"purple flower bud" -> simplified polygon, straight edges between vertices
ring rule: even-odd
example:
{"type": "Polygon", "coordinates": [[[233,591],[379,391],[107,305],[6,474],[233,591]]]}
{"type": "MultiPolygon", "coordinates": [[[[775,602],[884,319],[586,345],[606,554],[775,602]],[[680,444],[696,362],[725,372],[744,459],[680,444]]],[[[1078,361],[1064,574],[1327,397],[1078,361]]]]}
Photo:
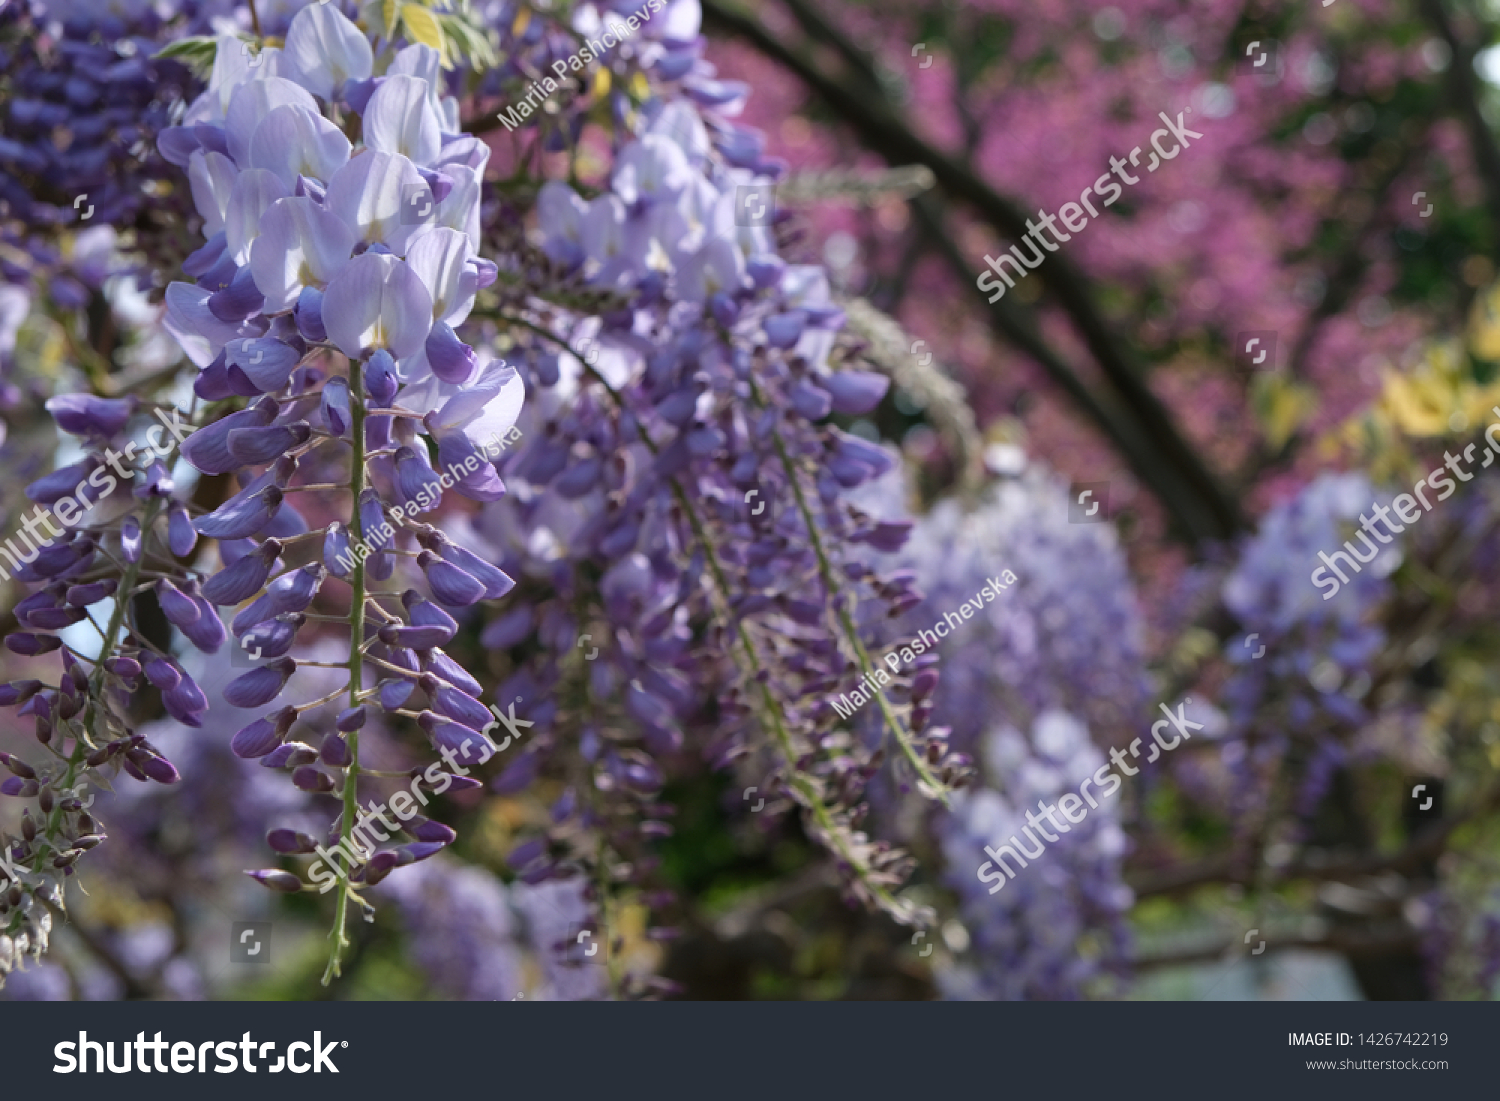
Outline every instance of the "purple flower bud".
{"type": "Polygon", "coordinates": [[[312,563],[302,568],[284,574],[271,583],[267,590],[274,613],[278,615],[293,612],[301,612],[309,606],[317,594],[326,572],[320,564],[312,563]]]}
{"type": "Polygon", "coordinates": [[[28,798],[36,796],[41,787],[36,780],[24,780],[19,777],[11,777],[0,783],[0,795],[13,796],[28,798]]]}
{"type": "Polygon", "coordinates": [[[217,357],[206,367],[201,369],[193,384],[194,393],[205,402],[216,402],[235,396],[235,391],[230,382],[225,354],[221,351],[217,357]]]}
{"type": "Polygon", "coordinates": [[[138,519],[134,516],[128,516],[121,525],[120,538],[122,555],[128,564],[139,562],[142,551],[141,529],[138,519]]]}
{"type": "Polygon", "coordinates": [[[512,850],[506,857],[506,863],[511,868],[517,870],[527,867],[537,860],[545,856],[547,852],[547,841],[542,838],[534,838],[523,842],[512,850]]]}
{"type": "Polygon", "coordinates": [[[263,587],[272,567],[280,554],[281,544],[274,540],[268,540],[215,575],[204,584],[202,595],[209,602],[220,605],[235,605],[250,597],[263,587]]]}
{"type": "Polygon", "coordinates": [[[718,324],[726,328],[733,326],[739,317],[739,307],[733,298],[722,292],[717,292],[710,297],[708,304],[710,312],[718,324]]]}
{"type": "Polygon", "coordinates": [[[819,381],[832,394],[834,411],[842,415],[857,416],[872,412],[883,398],[890,387],[890,379],[878,373],[854,370],[843,370],[822,376],[819,381]]]}
{"type": "Polygon", "coordinates": [[[805,380],[801,380],[792,387],[790,394],[792,406],[801,415],[810,420],[817,421],[827,416],[832,407],[832,397],[827,391],[805,380]]]}
{"type": "MultiPolygon", "coordinates": [[[[268,594],[263,594],[239,611],[231,622],[231,631],[240,637],[251,628],[269,621],[273,616],[271,600],[268,594]]],[[[248,651],[255,657],[254,651],[248,651]]]]}
{"type": "Polygon", "coordinates": [[[61,468],[33,482],[26,487],[25,494],[33,502],[46,505],[53,505],[63,498],[74,494],[77,489],[84,484],[92,472],[100,467],[98,459],[91,455],[80,461],[61,468]]]}
{"type": "Polygon", "coordinates": [[[323,563],[330,573],[341,578],[348,578],[352,573],[355,563],[347,530],[341,523],[334,522],[329,528],[324,540],[323,555],[323,563]]]}
{"type": "Polygon", "coordinates": [[[231,432],[239,429],[269,425],[279,413],[279,405],[271,398],[264,398],[245,410],[230,415],[195,432],[182,443],[180,451],[192,466],[204,473],[223,474],[237,469],[243,464],[229,451],[228,438],[231,432]]]}
{"type": "Polygon", "coordinates": [[[195,595],[190,597],[199,611],[199,618],[187,627],[181,628],[184,635],[195,648],[204,653],[215,654],[221,648],[227,637],[224,625],[216,609],[200,596],[195,595]]]}
{"type": "Polygon", "coordinates": [[[336,721],[336,726],[339,731],[347,732],[356,731],[363,728],[366,720],[367,710],[364,706],[359,706],[340,711],[336,721]]]}
{"type": "Polygon", "coordinates": [[[300,293],[293,311],[293,316],[299,332],[307,341],[321,343],[328,338],[322,318],[323,292],[313,287],[304,287],[300,293]]]}
{"type": "Polygon", "coordinates": [[[318,755],[311,747],[299,742],[289,742],[276,747],[272,752],[261,758],[261,767],[276,768],[294,768],[313,763],[318,760],[318,755]]]}
{"type": "Polygon", "coordinates": [[[382,850],[371,857],[364,870],[364,882],[370,885],[375,885],[381,881],[400,864],[400,855],[394,850],[382,850]]]}
{"type": "Polygon", "coordinates": [[[180,781],[180,775],[173,765],[163,757],[157,756],[150,756],[139,765],[143,773],[153,781],[166,785],[174,784],[180,781]]]}
{"type": "Polygon", "coordinates": [[[118,656],[107,659],[104,664],[107,671],[114,675],[129,679],[140,675],[142,671],[141,666],[137,660],[131,657],[118,656]]]}
{"type": "Polygon", "coordinates": [[[162,691],[168,691],[178,686],[181,682],[182,674],[177,667],[165,659],[154,657],[147,661],[144,671],[149,682],[162,691]]]}
{"type": "Polygon", "coordinates": [[[331,732],[325,737],[321,747],[320,755],[324,764],[333,768],[346,768],[353,762],[352,754],[346,741],[337,732],[331,732]]]}
{"type": "Polygon", "coordinates": [[[262,706],[279,696],[289,678],[296,669],[296,661],[287,656],[257,668],[235,679],[223,691],[223,699],[233,706],[246,709],[262,706]]]}
{"type": "Polygon", "coordinates": [[[486,741],[477,731],[457,722],[453,722],[430,711],[423,711],[418,718],[418,724],[428,736],[434,747],[440,752],[447,750],[460,765],[466,766],[480,763],[486,741]]]}
{"type": "MultiPolygon", "coordinates": [[[[175,705],[180,710],[189,714],[205,711],[210,707],[207,698],[191,676],[181,671],[181,680],[177,685],[166,692],[163,699],[170,712],[175,705]]],[[[173,711],[174,718],[178,712],[173,711]]],[[[198,725],[194,723],[187,725],[198,725]]]]}
{"type": "Polygon", "coordinates": [[[268,524],[281,507],[283,494],[275,484],[256,485],[252,483],[253,488],[247,488],[227,501],[212,513],[196,521],[194,526],[199,533],[220,540],[250,537],[268,524]]]}
{"type": "Polygon", "coordinates": [[[258,290],[248,265],[238,270],[228,286],[211,294],[205,303],[210,313],[220,321],[228,323],[240,322],[261,312],[265,304],[265,298],[258,290]]]}
{"type": "Polygon", "coordinates": [[[484,598],[486,587],[472,575],[425,549],[418,557],[418,565],[423,571],[436,600],[442,604],[458,607],[471,605],[484,598]]]}
{"type": "Polygon", "coordinates": [[[477,358],[471,347],[459,340],[451,326],[441,321],[434,321],[427,337],[424,348],[431,371],[442,381],[457,384],[465,383],[473,373],[477,358]]]}
{"type": "Polygon", "coordinates": [[[287,707],[275,712],[244,727],[231,739],[230,748],[235,755],[244,759],[263,758],[277,749],[292,725],[296,714],[293,708],[287,707]]]}
{"type": "Polygon", "coordinates": [[[306,442],[311,436],[311,427],[305,423],[299,422],[289,425],[236,428],[229,433],[227,440],[228,451],[240,462],[249,465],[261,465],[269,463],[306,442]]]}
{"type": "Polygon", "coordinates": [[[939,681],[939,670],[935,668],[927,668],[918,672],[912,680],[911,697],[913,701],[919,701],[931,695],[939,681]]]}
{"type": "Polygon", "coordinates": [[[444,645],[456,635],[458,625],[447,613],[432,603],[421,600],[413,590],[408,590],[403,597],[412,625],[408,627],[400,627],[389,624],[381,628],[381,638],[389,645],[397,645],[413,649],[425,650],[444,645]]]}
{"type": "Polygon", "coordinates": [[[401,854],[400,863],[403,866],[423,860],[439,852],[446,846],[442,843],[430,842],[417,842],[400,848],[396,851],[401,854]]]}
{"type": "Polygon", "coordinates": [[[531,365],[537,381],[542,387],[550,387],[556,385],[560,379],[560,357],[556,352],[548,351],[542,351],[534,354],[531,359],[531,365]]]}
{"type": "Polygon", "coordinates": [[[762,254],[746,261],[746,271],[756,289],[764,289],[776,285],[780,280],[785,269],[785,261],[773,254],[762,254]]]}
{"type": "Polygon", "coordinates": [[[493,715],[476,699],[456,689],[443,685],[431,674],[424,674],[418,683],[432,701],[433,710],[447,718],[480,731],[496,722],[493,715]]]}
{"type": "Polygon", "coordinates": [[[22,680],[0,686],[0,706],[12,706],[18,703],[22,703],[32,698],[41,687],[41,682],[34,680],[22,680]]]}
{"type": "Polygon", "coordinates": [[[394,711],[404,707],[415,691],[415,687],[411,682],[398,679],[388,679],[381,682],[379,688],[379,698],[383,709],[387,711],[394,711]]]}
{"type": "Polygon", "coordinates": [[[425,653],[421,662],[422,671],[431,673],[455,686],[469,695],[478,698],[484,693],[481,685],[465,670],[440,650],[432,650],[425,653]]]}
{"type": "Polygon", "coordinates": [[[423,511],[433,508],[442,500],[443,490],[439,475],[433,471],[427,460],[411,447],[404,446],[396,450],[394,457],[397,485],[406,502],[419,505],[423,511]]]}
{"type": "Polygon", "coordinates": [[[189,513],[182,506],[174,506],[168,512],[168,544],[172,554],[180,558],[185,558],[190,555],[196,545],[197,533],[193,527],[189,513]]]}
{"type": "Polygon", "coordinates": [[[888,453],[878,445],[835,428],[830,430],[835,443],[834,450],[828,461],[828,468],[840,485],[852,488],[888,472],[894,466],[894,461],[888,453]]]}
{"type": "Polygon", "coordinates": [[[394,538],[394,530],[387,520],[383,506],[377,493],[372,489],[367,489],[361,495],[359,503],[359,514],[360,528],[363,540],[371,553],[382,550],[391,545],[394,538]]]}
{"type": "Polygon", "coordinates": [[[349,432],[352,421],[350,394],[347,380],[341,377],[335,377],[327,381],[322,392],[322,410],[332,434],[336,436],[344,436],[349,432]]]}
{"type": "Polygon", "coordinates": [[[5,647],[16,653],[27,656],[34,656],[47,653],[57,649],[62,645],[61,640],[52,635],[39,635],[27,632],[13,632],[5,637],[5,647]]]}
{"type": "Polygon", "coordinates": [[[26,619],[33,611],[60,607],[59,590],[65,594],[67,589],[59,583],[53,583],[45,588],[23,599],[15,605],[14,614],[19,619],[26,619]]]}
{"type": "Polygon", "coordinates": [[[379,349],[370,358],[363,368],[363,378],[367,393],[374,407],[379,408],[387,408],[394,399],[399,386],[394,359],[386,349],[379,349]]]}
{"type": "Polygon", "coordinates": [[[294,786],[301,790],[313,793],[324,793],[333,791],[336,785],[332,778],[312,765],[305,765],[297,768],[293,771],[292,780],[294,786]]]}
{"type": "Polygon", "coordinates": [[[56,607],[54,608],[39,608],[26,615],[25,622],[29,625],[44,630],[53,631],[60,630],[80,621],[86,616],[82,608],[70,607],[56,607]]]}
{"type": "Polygon", "coordinates": [[[441,823],[417,815],[403,825],[404,830],[418,841],[443,844],[448,844],[457,839],[457,834],[453,829],[441,823]]]}
{"type": "Polygon", "coordinates": [[[798,342],[807,324],[807,314],[801,310],[793,310],[768,317],[764,323],[767,343],[775,348],[782,349],[791,348],[798,342]]]}
{"type": "Polygon", "coordinates": [[[23,779],[36,779],[36,771],[24,761],[19,758],[7,753],[0,752],[0,765],[4,765],[13,774],[23,779]]]}
{"type": "Polygon", "coordinates": [[[479,581],[484,587],[484,599],[493,600],[504,596],[514,588],[516,582],[496,566],[485,561],[466,549],[455,544],[444,542],[441,552],[443,558],[479,581]]]}
{"type": "Polygon", "coordinates": [[[295,893],[301,891],[303,884],[299,877],[289,872],[278,869],[265,869],[267,870],[247,871],[246,874],[268,888],[284,893],[295,893]]]}
{"type": "Polygon", "coordinates": [[[174,585],[170,580],[161,579],[156,582],[155,591],[158,601],[166,618],[175,626],[184,631],[199,619],[201,612],[197,604],[174,585]]]}
{"type": "Polygon", "coordinates": [[[277,828],[268,832],[266,839],[269,846],[272,850],[285,855],[297,855],[313,853],[317,848],[317,840],[304,833],[286,828],[277,828]]]}
{"type": "Polygon", "coordinates": [[[139,404],[135,397],[108,399],[88,394],[68,394],[51,398],[46,402],[45,407],[63,431],[79,436],[112,437],[120,432],[139,404]]]}

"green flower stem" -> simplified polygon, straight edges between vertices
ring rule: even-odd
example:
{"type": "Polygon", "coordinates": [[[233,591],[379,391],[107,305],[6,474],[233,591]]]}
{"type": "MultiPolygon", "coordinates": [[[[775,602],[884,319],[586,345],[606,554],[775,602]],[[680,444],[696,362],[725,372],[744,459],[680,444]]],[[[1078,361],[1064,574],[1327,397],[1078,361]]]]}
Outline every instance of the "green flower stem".
{"type": "MultiPolygon", "coordinates": [[[[358,542],[365,541],[359,504],[365,481],[365,425],[366,411],[362,381],[362,363],[351,359],[349,370],[353,452],[349,487],[352,494],[350,529],[358,542]]],[[[362,648],[365,617],[366,591],[365,559],[357,556],[351,575],[350,645],[348,694],[351,708],[359,706],[364,656],[362,648]]],[[[341,973],[341,956],[349,942],[345,934],[347,903],[352,890],[348,877],[353,868],[352,856],[341,850],[340,860],[344,865],[333,928],[330,933],[330,957],[321,983],[326,986],[341,973]]],[[[350,843],[358,811],[357,790],[359,773],[359,732],[348,732],[347,739],[351,760],[345,771],[343,794],[342,841],[350,843]]]]}
{"type": "MultiPolygon", "coordinates": [[[[818,562],[820,575],[834,603],[836,615],[845,637],[859,659],[861,671],[874,677],[875,666],[861,640],[846,603],[837,598],[839,589],[810,507],[805,496],[794,465],[779,432],[773,431],[772,439],[787,476],[818,562]]],[[[919,778],[945,807],[951,809],[946,787],[932,772],[926,761],[913,744],[911,738],[884,694],[876,688],[875,697],[889,730],[919,778]]],[[[752,392],[760,399],[758,390],[752,381],[752,392]]]]}

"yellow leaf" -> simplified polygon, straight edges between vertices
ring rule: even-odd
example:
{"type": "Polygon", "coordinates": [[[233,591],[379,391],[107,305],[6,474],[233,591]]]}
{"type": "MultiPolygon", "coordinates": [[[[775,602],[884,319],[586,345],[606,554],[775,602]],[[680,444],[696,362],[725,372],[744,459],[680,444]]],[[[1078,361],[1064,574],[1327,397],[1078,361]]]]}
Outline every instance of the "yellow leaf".
{"type": "Polygon", "coordinates": [[[397,0],[382,0],[382,17],[384,33],[387,38],[393,37],[398,19],[398,5],[397,0]]]}
{"type": "Polygon", "coordinates": [[[1281,375],[1273,373],[1259,373],[1252,384],[1252,403],[1266,437],[1268,446],[1273,450],[1279,450],[1307,418],[1314,405],[1312,393],[1307,388],[1288,381],[1281,375]]]}
{"type": "Polygon", "coordinates": [[[435,17],[424,7],[418,4],[408,3],[401,6],[401,16],[408,35],[413,41],[430,47],[439,52],[446,66],[446,52],[444,35],[435,17]]]}
{"type": "Polygon", "coordinates": [[[593,93],[596,99],[601,99],[609,94],[611,86],[611,75],[609,69],[600,68],[596,70],[593,93]]]}
{"type": "Polygon", "coordinates": [[[630,89],[632,97],[640,103],[650,98],[651,90],[649,82],[644,72],[638,71],[631,78],[630,89]]]}

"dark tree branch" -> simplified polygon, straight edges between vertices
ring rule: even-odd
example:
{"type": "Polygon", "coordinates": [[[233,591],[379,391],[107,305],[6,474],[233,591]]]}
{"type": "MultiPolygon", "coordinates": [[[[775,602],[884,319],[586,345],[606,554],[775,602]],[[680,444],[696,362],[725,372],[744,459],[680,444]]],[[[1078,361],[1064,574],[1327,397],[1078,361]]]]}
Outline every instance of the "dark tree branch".
{"type": "MultiPolygon", "coordinates": [[[[1042,337],[1030,312],[1003,298],[987,307],[992,326],[1018,349],[1039,364],[1048,377],[1103,432],[1143,484],[1150,486],[1174,519],[1190,531],[1194,496],[1175,468],[1163,458],[1129,416],[1091,392],[1080,379],[1042,337]]],[[[944,227],[936,201],[924,196],[912,204],[931,243],[960,281],[967,277],[967,264],[960,250],[944,227]]]]}
{"type": "Polygon", "coordinates": [[[1476,166],[1483,181],[1493,228],[1500,227],[1500,146],[1482,115],[1479,104],[1480,92],[1478,80],[1473,67],[1476,49],[1460,38],[1441,0],[1418,0],[1423,15],[1449,47],[1452,56],[1448,72],[1450,94],[1468,132],[1476,166]]]}
{"type": "MultiPolygon", "coordinates": [[[[1191,542],[1227,538],[1244,529],[1244,518],[1237,501],[1227,493],[1178,430],[1163,405],[1150,390],[1123,342],[1108,327],[1081,272],[1064,255],[1052,254],[1038,273],[1074,324],[1128,413],[1138,422],[1138,432],[1166,457],[1191,495],[1187,500],[1153,480],[1146,483],[1164,502],[1191,542]]],[[[853,90],[771,35],[757,20],[726,8],[717,0],[702,0],[707,24],[742,38],[795,74],[859,135],[862,142],[893,165],[920,163],[932,169],[938,183],[950,196],[972,205],[997,232],[1017,238],[1028,232],[1024,211],[994,191],[968,167],[922,140],[894,114],[886,102],[865,89],[853,90]]],[[[829,29],[830,41],[841,54],[853,49],[829,29]]]]}

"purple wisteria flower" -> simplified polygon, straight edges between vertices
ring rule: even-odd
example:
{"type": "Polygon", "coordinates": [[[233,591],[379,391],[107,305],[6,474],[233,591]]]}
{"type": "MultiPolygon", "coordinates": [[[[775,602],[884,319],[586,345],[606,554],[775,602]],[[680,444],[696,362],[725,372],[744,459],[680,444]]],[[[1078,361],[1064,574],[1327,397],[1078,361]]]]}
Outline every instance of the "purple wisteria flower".
{"type": "MultiPolygon", "coordinates": [[[[480,288],[494,281],[496,266],[477,255],[479,185],[489,149],[456,131],[456,104],[445,93],[437,52],[424,45],[389,47],[378,59],[368,37],[333,5],[308,5],[292,17],[283,46],[250,54],[237,39],[221,36],[209,86],[159,142],[163,155],[186,171],[207,240],[183,267],[192,280],[167,287],[167,326],[199,370],[195,391],[205,401],[246,398],[249,404],[199,432],[184,456],[205,474],[239,471],[241,489],[192,524],[198,534],[218,541],[219,570],[201,586],[201,601],[237,607],[229,629],[254,666],[225,687],[226,702],[257,714],[233,738],[235,753],[293,771],[293,783],[305,792],[359,792],[358,721],[332,723],[317,752],[284,741],[293,720],[329,708],[358,716],[369,703],[417,720],[437,750],[451,748],[446,723],[463,722],[474,736],[494,718],[478,700],[479,686],[441,651],[459,627],[449,611],[507,592],[510,580],[492,565],[479,570],[416,514],[436,507],[448,487],[473,500],[494,500],[506,492],[493,464],[519,415],[524,388],[517,371],[473,350],[458,334],[480,288]],[[295,641],[332,578],[344,590],[350,657],[361,670],[342,692],[301,703],[295,641]],[[343,493],[342,519],[312,528],[312,493],[343,493]]],[[[399,849],[351,849],[331,868],[350,892],[451,842],[452,831],[433,826],[399,849]]],[[[252,875],[272,889],[301,889],[301,880],[284,870],[267,869],[252,875]]],[[[345,840],[357,823],[334,825],[345,840]]]]}

